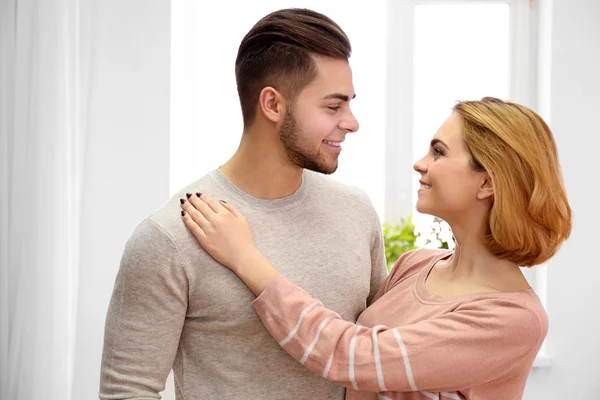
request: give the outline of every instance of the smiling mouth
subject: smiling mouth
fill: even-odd
[[[420,184],[420,189],[428,190],[431,189],[431,185],[427,185],[423,183]]]
[[[323,143],[334,147],[341,148],[341,142],[336,142],[325,140],[323,140]]]

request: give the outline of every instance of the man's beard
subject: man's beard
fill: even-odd
[[[311,153],[305,148],[302,145],[301,129],[292,112],[288,108],[285,115],[284,120],[280,129],[279,136],[289,160],[295,165],[302,168],[325,174],[331,174],[336,171],[338,165],[337,160],[328,163],[320,157],[318,152]]]

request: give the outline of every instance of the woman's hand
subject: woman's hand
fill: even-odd
[[[256,258],[258,251],[254,245],[253,237],[248,222],[244,215],[233,206],[221,201],[216,201],[201,193],[193,194],[187,193],[188,199],[181,199],[182,215],[184,222],[203,248],[217,261],[235,272],[251,258]]]
[[[277,274],[276,270],[254,245],[253,237],[247,220],[237,208],[224,202],[218,202],[201,193],[194,195],[187,193],[187,200],[181,198],[182,215],[183,221],[201,245],[214,259],[234,272],[249,288],[257,296],[265,289],[268,284]]]

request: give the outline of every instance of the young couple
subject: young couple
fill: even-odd
[[[335,172],[343,140],[359,126],[349,107],[355,95],[349,63],[351,45],[341,28],[326,16],[309,10],[291,9],[276,11],[260,20],[241,41],[235,67],[245,129],[237,152],[225,164],[181,190],[179,194],[137,226],[126,246],[107,317],[100,389],[100,399],[157,399],[172,368],[178,399],[503,399],[520,399],[534,359],[546,335],[548,321],[544,309],[519,268],[535,266],[551,258],[571,231],[571,212],[562,180],[556,146],[549,128],[535,112],[523,106],[493,98],[456,103],[447,120],[435,134],[425,155],[413,166],[421,177],[416,209],[449,222],[457,243],[454,251],[418,250],[404,254],[387,276],[380,223],[367,195],[323,176]]]

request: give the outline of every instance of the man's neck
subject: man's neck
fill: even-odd
[[[302,183],[302,176],[303,170],[290,162],[278,143],[261,143],[254,140],[242,139],[239,147],[235,154],[220,168],[221,172],[237,187],[254,197],[264,199],[275,199],[289,196],[296,192]]]

